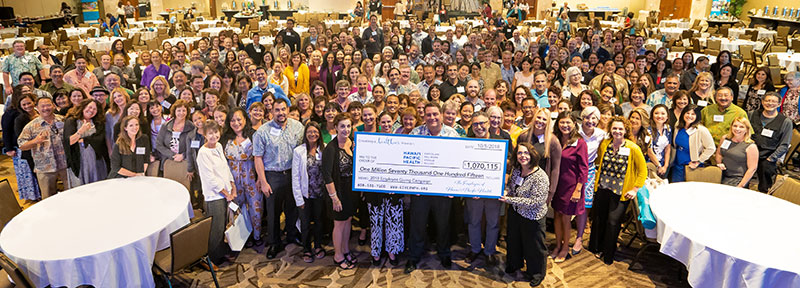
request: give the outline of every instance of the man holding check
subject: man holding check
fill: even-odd
[[[436,222],[436,239],[438,255],[443,267],[448,268],[452,265],[448,224],[450,215],[451,201],[452,196],[447,197],[433,196],[412,196],[410,206],[411,209],[409,249],[410,249],[409,256],[404,272],[408,274],[415,270],[425,250],[425,235],[429,213],[435,213],[434,217]],[[442,124],[442,115],[440,107],[433,103],[428,103],[424,109],[424,114],[425,124],[415,128],[411,131],[411,135],[435,136],[450,137],[460,137],[454,128]]]

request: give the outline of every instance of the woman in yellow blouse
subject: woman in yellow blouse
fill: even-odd
[[[647,169],[645,160],[642,152],[635,142],[628,140],[631,129],[630,124],[624,117],[616,116],[609,121],[608,130],[611,137],[601,142],[596,160],[597,174],[595,178],[595,185],[596,189],[593,207],[594,213],[588,250],[594,252],[596,257],[602,258],[605,264],[609,265],[613,263],[617,247],[616,243],[620,232],[620,220],[630,202],[636,195],[638,190],[642,187],[647,176]]]
[[[287,94],[290,97],[300,93],[309,93],[309,68],[302,60],[301,53],[296,51],[291,54],[290,65],[287,66],[284,71],[284,75],[288,78],[289,86],[289,90]]]

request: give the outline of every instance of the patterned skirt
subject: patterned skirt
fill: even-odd
[[[31,200],[36,201],[41,199],[41,193],[39,188],[37,179],[34,175],[27,160],[21,158],[22,150],[16,149],[17,154],[12,159],[14,169],[17,181],[19,197],[22,200]]]
[[[595,187],[596,167],[594,164],[591,164],[588,170],[587,178],[587,182],[584,186],[585,201],[585,208],[592,208]]]

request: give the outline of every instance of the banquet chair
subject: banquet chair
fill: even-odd
[[[788,159],[792,159],[795,153],[797,153],[800,145],[800,131],[796,130],[797,129],[792,129],[792,134],[790,142],[790,147],[788,152],[785,156],[786,161],[783,162],[784,169],[785,168],[789,169],[788,168],[789,163],[793,161]]]
[[[776,177],[776,183],[772,186],[768,192],[768,194],[795,204],[800,205],[800,181],[792,178],[787,175],[781,175]]]
[[[18,214],[21,213],[22,209],[18,203],[8,179],[0,180],[0,232],[6,224]]]
[[[699,167],[695,169],[687,168],[686,171],[686,182],[701,182],[721,184],[722,171],[719,167],[715,166],[708,166],[706,167]]]
[[[630,246],[635,239],[639,239],[644,242],[641,247],[632,261],[629,265],[628,270],[634,270],[634,266],[639,261],[641,257],[648,248],[653,247],[660,247],[660,245],[655,238],[651,238],[646,235],[644,226],[639,219],[640,209],[639,211],[638,197],[634,197],[633,202],[631,206],[633,210],[633,220],[636,231],[636,233],[629,242],[626,247],[630,247]]]
[[[19,268],[16,263],[15,263],[4,254],[5,253],[0,252],[0,267],[4,273],[9,275],[0,275],[0,277],[6,279],[10,277],[11,279],[16,285],[10,287],[16,287],[33,288],[35,287],[28,276],[21,270]]]
[[[203,261],[210,267],[214,267],[208,255],[208,244],[212,221],[212,217],[209,216],[192,222],[170,234],[170,248],[156,252],[154,260],[154,267],[161,272],[170,287],[172,287],[171,283],[171,279],[178,272]],[[210,269],[216,287],[220,287],[214,269]]]

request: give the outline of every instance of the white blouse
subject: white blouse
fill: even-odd
[[[222,199],[225,199],[221,191],[224,189],[230,192],[233,189],[231,184],[234,180],[223,151],[221,143],[217,143],[214,149],[209,148],[204,145],[199,149],[197,156],[197,167],[202,186],[203,195],[206,202]]]

